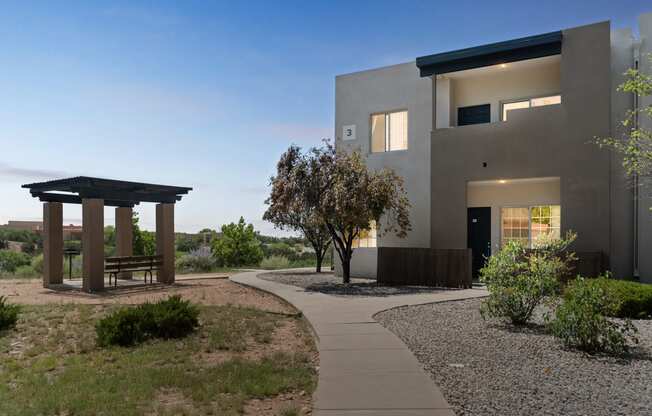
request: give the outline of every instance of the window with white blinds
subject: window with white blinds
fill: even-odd
[[[387,113],[373,114],[371,117],[371,152],[383,152],[401,150],[406,150],[408,147],[408,111],[397,111]]]

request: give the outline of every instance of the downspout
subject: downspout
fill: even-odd
[[[638,173],[634,173],[633,178],[633,195],[634,199],[633,218],[633,224],[634,228],[633,237],[633,247],[634,251],[633,262],[633,279],[640,280],[639,265],[639,185],[639,177]],[[640,49],[641,41],[635,41],[633,45],[634,65],[634,69],[639,71]],[[634,129],[639,129],[639,106],[640,106],[638,94],[634,94],[634,101],[633,105],[635,113],[634,122]]]

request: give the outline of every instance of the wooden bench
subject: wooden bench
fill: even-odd
[[[117,286],[117,279],[119,273],[126,272],[144,272],[144,279],[146,284],[148,273],[150,277],[150,283],[153,283],[153,271],[160,270],[163,263],[163,255],[155,255],[153,256],[125,256],[109,257],[105,259],[105,273],[109,273],[109,286],[113,275],[114,279],[114,286]]]

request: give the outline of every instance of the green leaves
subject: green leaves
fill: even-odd
[[[222,233],[222,237],[213,241],[213,254],[221,265],[227,267],[254,266],[259,264],[263,257],[263,252],[260,241],[258,240],[252,224],[246,224],[244,218],[241,216],[239,222],[223,225],[221,229]]]
[[[548,323],[553,334],[560,339],[567,346],[579,349],[590,353],[601,352],[620,354],[627,352],[629,340],[637,344],[636,329],[628,319],[619,322],[606,317],[612,315],[616,307],[599,281],[607,279],[602,278],[595,281],[586,280],[580,277],[573,281],[568,287],[561,303],[555,310],[554,318]]]
[[[596,138],[595,141],[599,146],[612,148],[622,155],[623,159],[622,163],[628,175],[649,176],[652,172],[652,131],[640,126],[644,123],[637,123],[640,117],[652,118],[652,105],[627,111],[624,118],[621,122],[622,129],[620,137]],[[644,74],[635,69],[630,69],[624,73],[626,80],[618,87],[618,91],[641,97],[651,96],[652,92],[652,76]],[[652,62],[652,54],[648,57]]]
[[[560,285],[560,278],[568,272],[570,262],[575,259],[574,254],[565,252],[577,236],[569,232],[564,239],[555,239],[541,240],[535,250],[528,250],[517,241],[509,241],[500,251],[489,258],[485,267],[480,270],[480,280],[485,283],[490,294],[489,298],[483,302],[481,309],[482,317],[507,318],[515,325],[524,325],[528,323],[536,307],[548,297],[555,295]]]

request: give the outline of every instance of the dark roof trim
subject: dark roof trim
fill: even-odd
[[[560,54],[561,53],[562,31],[548,33],[501,42],[449,52],[420,57],[416,59],[416,64],[420,71],[421,78],[434,75],[499,64]]]
[[[31,194],[33,197],[37,197],[40,201],[45,202],[57,202],[64,203],[81,204],[83,199],[79,196],[71,194],[49,193],[41,193],[35,192]],[[104,200],[104,206],[123,207],[132,207],[139,204],[139,202],[120,201],[110,200]]]
[[[78,198],[93,198],[104,199],[107,205],[124,206],[132,206],[140,202],[174,203],[182,199],[182,195],[188,194],[192,188],[116,180],[80,176],[71,178],[21,185],[23,189],[28,188],[33,196],[45,201],[44,197],[51,202],[67,202],[76,203],[76,198],[66,198],[66,195],[53,193],[46,194],[46,192],[67,192]]]

